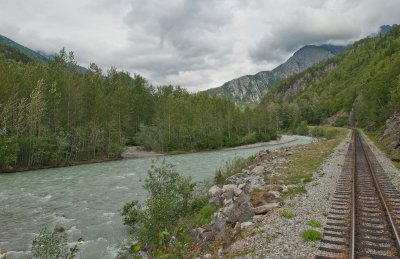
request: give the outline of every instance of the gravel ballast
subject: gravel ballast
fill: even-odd
[[[286,200],[281,208],[276,209],[262,216],[258,216],[254,219],[259,227],[246,234],[244,238],[237,241],[230,247],[230,255],[239,258],[312,258],[318,253],[319,241],[304,241],[300,234],[305,230],[312,229],[322,232],[327,220],[332,197],[336,187],[336,183],[341,172],[350,140],[350,132],[345,138],[334,150],[331,154],[314,174],[313,181],[306,184],[307,194],[297,195]],[[321,227],[312,227],[307,224],[310,220],[316,220],[321,223]],[[290,212],[294,214],[294,218],[286,218],[282,216],[282,212]]]

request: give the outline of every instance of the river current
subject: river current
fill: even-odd
[[[8,256],[14,258],[28,258],[31,245],[33,239],[44,226],[51,230],[56,226],[65,227],[70,243],[83,236],[84,241],[80,246],[81,258],[115,258],[119,245],[128,237],[128,228],[123,225],[119,210],[128,201],[145,199],[147,193],[142,189],[143,182],[147,176],[147,172],[153,162],[159,164],[164,160],[175,165],[178,172],[186,176],[191,176],[194,181],[211,181],[216,170],[235,157],[247,157],[265,149],[271,150],[282,147],[310,143],[313,138],[298,136],[296,140],[285,144],[271,145],[242,149],[184,154],[154,158],[131,159],[61,168],[49,169],[7,174],[0,174],[0,247],[9,251]]]

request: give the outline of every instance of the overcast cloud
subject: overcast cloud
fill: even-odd
[[[32,49],[53,53],[64,47],[75,52],[76,60],[85,67],[91,62],[98,63],[105,71],[112,66],[134,73],[138,73],[144,76],[154,84],[167,84],[180,85],[193,92],[219,86],[228,80],[247,74],[253,74],[263,70],[270,70],[286,60],[295,51],[306,44],[347,44],[377,31],[380,25],[399,23],[400,1],[396,0],[273,0],[167,0],[35,0],[0,0],[0,33]]]

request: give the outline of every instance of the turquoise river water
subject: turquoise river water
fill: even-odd
[[[30,258],[29,252],[33,238],[43,227],[53,228],[57,225],[62,226],[66,229],[70,241],[76,241],[79,237],[83,237],[84,241],[81,245],[81,258],[114,258],[118,249],[118,245],[128,236],[128,229],[122,223],[122,219],[118,211],[125,203],[134,199],[142,200],[147,196],[142,187],[147,172],[155,158],[142,158],[140,159],[131,159],[61,168],[49,169],[7,174],[0,174],[0,247],[8,251],[8,258]],[[211,181],[216,170],[224,165],[226,161],[238,156],[247,157],[265,149],[272,150],[281,147],[310,143],[313,138],[298,136],[297,140],[289,143],[276,145],[267,145],[259,147],[242,149],[184,154],[158,158],[154,163],[160,163],[163,159],[175,165],[178,171],[183,175],[190,176],[196,181]]]

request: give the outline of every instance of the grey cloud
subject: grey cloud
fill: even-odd
[[[0,33],[13,39],[35,50],[54,52],[64,47],[74,51],[78,62],[84,65],[94,62],[100,65],[105,71],[112,66],[134,73],[142,74],[155,84],[179,84],[193,91],[218,86],[231,79],[246,74],[251,74],[277,66],[297,49],[306,44],[325,43],[347,43],[374,32],[382,24],[399,23],[400,2],[396,0],[325,0],[187,0],[84,0],[80,1],[50,0],[25,1],[21,0],[1,0],[0,5]]]

